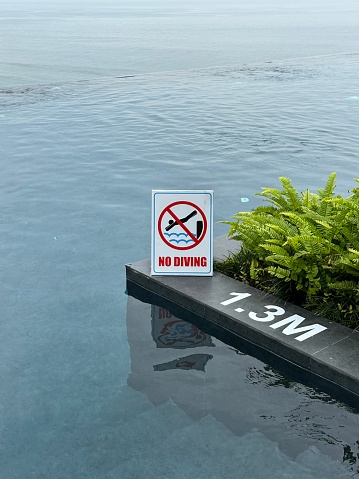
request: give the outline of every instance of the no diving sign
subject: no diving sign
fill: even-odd
[[[152,242],[151,275],[188,275],[213,276],[213,191],[174,191],[152,190]]]

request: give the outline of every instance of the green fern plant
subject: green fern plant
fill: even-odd
[[[231,275],[243,281],[276,294],[320,314],[325,310],[329,319],[333,319],[354,327],[359,326],[359,290],[358,286],[359,274],[359,188],[353,188],[349,199],[334,194],[336,174],[332,172],[323,188],[314,193],[307,190],[300,194],[294,187],[289,178],[279,177],[283,189],[265,188],[257,194],[265,199],[270,205],[260,206],[249,212],[240,212],[234,215],[231,221],[225,221],[229,226],[229,237],[242,242],[242,251],[223,263],[216,263],[216,269],[223,272],[232,271]]]

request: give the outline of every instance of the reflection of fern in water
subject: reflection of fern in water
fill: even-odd
[[[333,404],[337,404],[337,401],[327,394],[309,386],[305,386],[299,382],[293,380],[281,374],[269,365],[265,365],[261,369],[254,367],[248,368],[246,376],[246,382],[260,385],[265,388],[280,387],[287,389],[293,389],[296,393],[301,394],[312,400],[319,400],[326,403]]]
[[[284,189],[266,188],[258,194],[266,199],[271,205],[260,206],[249,212],[240,212],[233,216],[234,221],[226,221],[230,226],[229,234],[231,238],[242,242],[242,250],[222,263],[216,263],[216,269],[252,285],[270,292],[322,315],[345,324],[354,328],[359,326],[359,237],[358,233],[359,221],[359,188],[353,188],[349,199],[334,195],[336,174],[332,172],[324,188],[315,194],[307,190],[300,195],[288,178],[279,178]]]
[[[331,416],[327,417],[325,411],[329,412],[330,410],[323,407],[312,407],[316,403],[320,404],[324,403],[328,405],[333,404],[340,408],[347,410],[347,407],[339,403],[327,394],[313,387],[309,387],[292,380],[281,374],[269,365],[266,365],[262,368],[252,367],[248,368],[245,381],[255,386],[258,385],[261,389],[266,388],[280,388],[291,389],[295,392],[297,397],[301,397],[297,404],[287,409],[285,404],[276,411],[275,408],[270,409],[271,415],[261,414],[260,417],[264,422],[272,423],[274,419],[277,424],[281,422],[285,423],[284,437],[290,440],[299,436],[307,438],[331,445],[340,445],[342,442],[337,431],[333,428],[330,420]]]

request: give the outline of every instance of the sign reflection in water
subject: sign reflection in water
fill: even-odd
[[[194,325],[183,320],[175,317],[167,310],[153,305],[151,310],[152,324],[152,337],[156,344],[157,348],[163,348],[182,349],[206,346],[212,347],[214,345],[211,337],[200,330]],[[208,361],[214,357],[212,355],[200,353],[201,354],[193,354],[160,364],[153,365],[155,371],[164,371],[170,369],[179,369],[188,370],[193,369],[205,371],[205,367]]]

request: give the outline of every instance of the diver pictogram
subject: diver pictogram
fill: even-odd
[[[203,211],[194,203],[186,201],[178,201],[170,204],[164,208],[158,219],[158,231],[160,236],[164,243],[174,249],[181,250],[188,250],[194,248],[199,245],[206,235],[207,229],[207,220]]]

